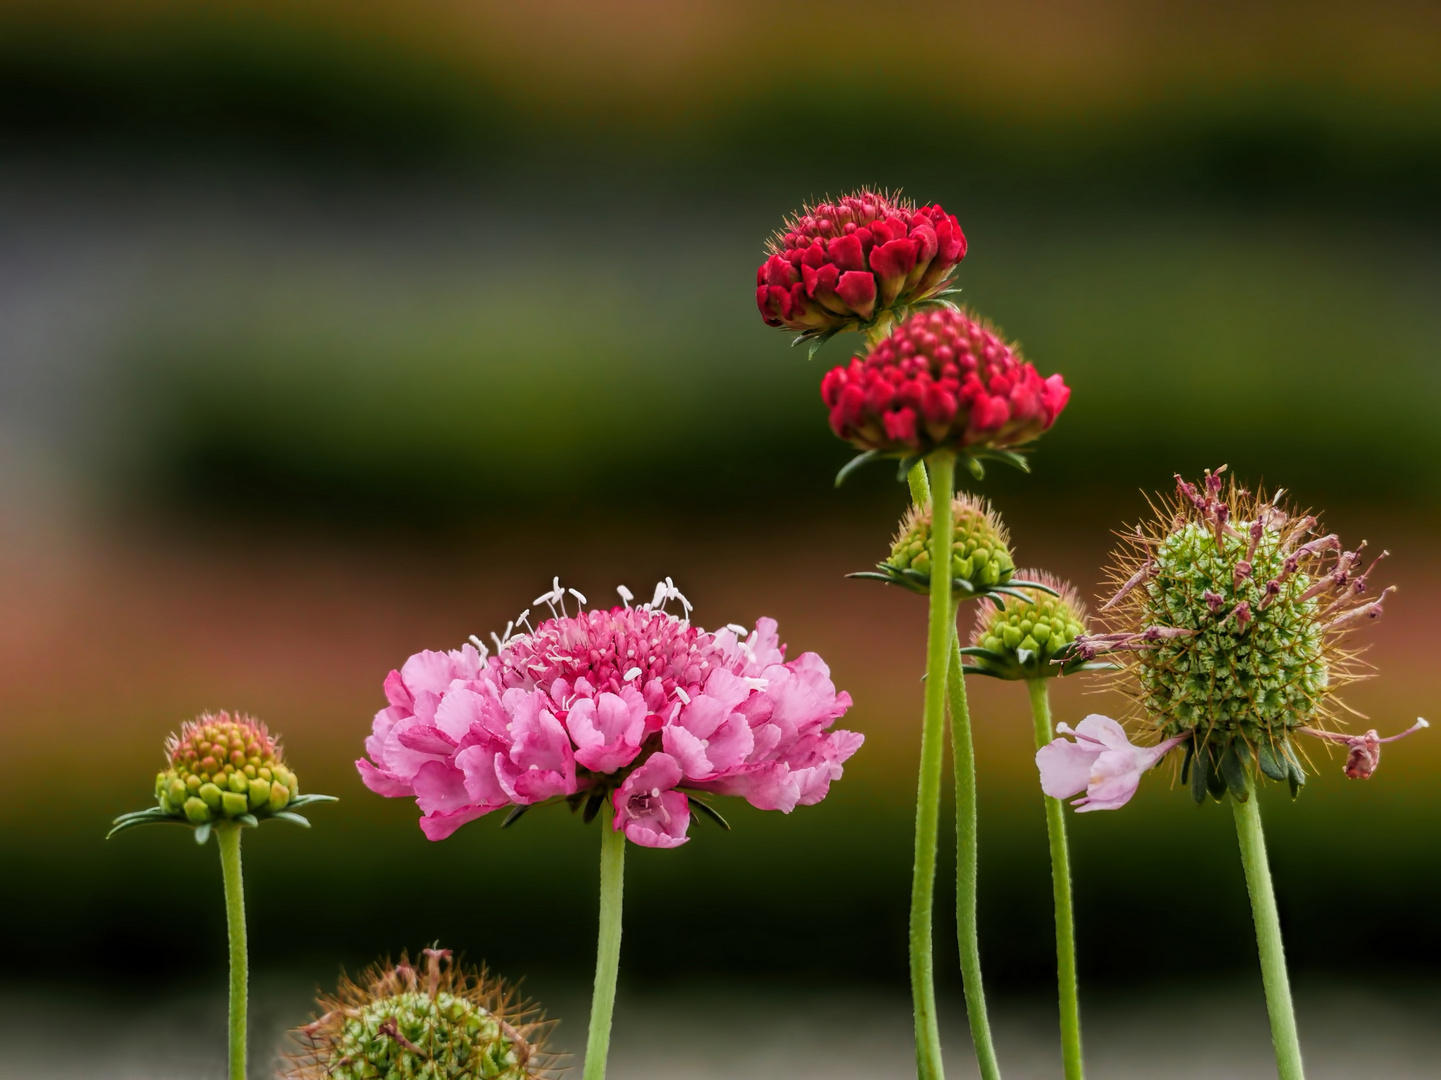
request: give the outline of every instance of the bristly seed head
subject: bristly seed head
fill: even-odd
[[[1289,736],[1332,718],[1336,687],[1362,676],[1341,640],[1352,627],[1380,614],[1384,594],[1367,593],[1366,573],[1358,573],[1360,549],[1347,553],[1334,535],[1315,536],[1317,519],[1293,514],[1273,500],[1224,483],[1219,469],[1197,486],[1177,477],[1177,496],[1159,504],[1159,521],[1126,537],[1112,570],[1117,593],[1101,607],[1104,633],[1083,636],[1077,646],[1088,656],[1113,654],[1123,666],[1124,684],[1162,738],[1191,735],[1185,767],[1194,795],[1246,797],[1258,774],[1289,782],[1294,795],[1306,776]]]
[[[527,1004],[518,1002],[513,991],[484,971],[457,969],[448,950],[425,949],[422,971],[411,966],[404,954],[397,965],[380,964],[366,972],[358,983],[343,979],[337,995],[319,1000],[325,1014],[291,1034],[302,1048],[290,1056],[279,1080],[541,1080],[555,1077],[554,1057],[542,1049],[547,1026]]]

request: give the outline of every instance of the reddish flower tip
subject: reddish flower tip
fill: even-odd
[[[862,327],[887,313],[935,296],[943,290],[966,251],[966,239],[956,218],[937,205],[919,207],[899,197],[864,189],[831,202],[826,201],[805,208],[776,234],[767,246],[767,258],[757,270],[757,305],[766,324],[811,334]]]
[[[901,455],[924,455],[941,448],[966,453],[1022,446],[1048,430],[1069,401],[1070,391],[1059,374],[1043,380],[1032,364],[1023,360],[1016,348],[971,314],[947,307],[912,314],[868,353],[828,372],[820,387],[834,433],[861,449]]]

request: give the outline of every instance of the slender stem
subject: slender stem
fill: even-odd
[[[606,799],[601,817],[600,908],[596,970],[583,1075],[583,1080],[602,1080],[605,1076],[617,980],[622,929],[623,874],[626,838],[624,832],[612,828],[613,812],[610,799]]]
[[[246,925],[240,844],[242,826],[225,823],[214,826],[222,866],[229,946],[229,1080],[246,1080],[247,1030],[247,997],[248,967]]]
[[[1303,1067],[1276,903],[1269,868],[1256,793],[1254,787],[1244,802],[1231,798],[1244,871],[1252,904],[1265,994],[1280,1080],[1303,1080]]]
[[[1061,1041],[1065,1080],[1082,1080],[1083,1068],[1073,910],[1067,837],[1063,807],[1060,800],[1044,795],[1045,808],[1051,859],[1056,940]],[[1050,743],[1053,737],[1047,679],[1027,680],[1037,749]]]
[[[978,867],[977,794],[975,760],[967,695],[958,643],[953,631],[950,658],[949,702],[951,722],[953,766],[956,790],[957,866],[956,914],[961,971],[970,1027],[979,1069],[983,1080],[999,1080],[1001,1075],[989,1023],[981,971],[977,919]]]
[[[933,498],[930,597],[924,713],[918,790],[909,936],[911,977],[914,1006],[917,1067],[919,1080],[940,1080],[944,1076],[935,999],[933,961],[933,900],[938,838],[940,797],[944,762],[945,702],[948,652],[954,635],[950,577],[952,532],[951,495],[955,459],[949,453],[937,454],[930,463]]]

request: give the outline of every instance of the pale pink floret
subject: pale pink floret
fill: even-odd
[[[643,846],[666,848],[676,847],[686,842],[690,815],[688,798],[674,788],[683,778],[682,770],[675,759],[664,753],[656,753],[630,774],[612,796],[614,808],[613,829],[624,830],[628,839]]]
[[[1166,753],[1191,736],[1181,735],[1149,747],[1137,747],[1130,742],[1120,724],[1108,717],[1092,713],[1072,729],[1064,723],[1056,726],[1060,735],[1072,734],[1074,741],[1059,737],[1036,752],[1036,759],[1044,794],[1062,800],[1084,792],[1085,796],[1072,802],[1078,812],[1118,808],[1130,800],[1137,790],[1142,773],[1152,768]]]
[[[852,704],[849,695],[837,691],[821,658],[809,652],[787,663],[774,619],[762,618],[750,634],[735,626],[710,634],[663,610],[666,599],[683,599],[667,581],[651,604],[558,614],[525,633],[510,637],[489,660],[476,648],[418,654],[385,681],[388,707],[378,714],[359,769],[366,785],[384,796],[414,796],[424,814],[421,827],[432,840],[446,837],[463,823],[507,805],[528,805],[601,787],[627,792],[625,830],[631,841],[652,846],[674,846],[683,840],[689,817],[688,801],[678,787],[744,797],[760,809],[790,810],[820,801],[864,738],[857,733],[827,730]],[[629,784],[633,775],[658,776],[673,769],[677,779],[641,789]],[[559,587],[542,601],[561,601]]]

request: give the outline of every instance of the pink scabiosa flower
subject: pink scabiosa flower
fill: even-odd
[[[634,605],[624,588],[620,607],[585,610],[579,593],[556,586],[535,602],[551,607],[552,617],[531,626],[529,609],[496,640],[495,653],[473,643],[448,653],[420,652],[385,680],[388,707],[378,713],[358,767],[365,784],[381,795],[414,797],[422,811],[421,827],[431,839],[444,839],[462,824],[498,809],[563,800],[592,818],[607,798],[614,802],[613,827],[643,846],[672,847],[685,841],[691,799],[708,794],[741,796],[759,808],[789,811],[822,800],[863,737],[830,727],[850,706],[849,694],[836,691],[823,660],[811,652],[787,662],[773,620],[762,618],[751,632],[733,626],[711,633],[690,624],[688,602],[667,579],[649,603]],[[668,602],[680,606],[682,617],[665,610]],[[568,596],[579,601],[573,614],[566,609]]]
[[[966,253],[966,239],[956,218],[937,205],[922,206],[886,193],[864,190],[807,207],[786,223],[768,244],[767,257],[757,270],[756,301],[766,324],[799,332],[802,338],[826,338],[843,330],[859,330],[903,315],[912,307],[945,296],[951,275]]]
[[[835,434],[865,452],[907,458],[926,457],[936,451],[948,451],[970,458],[1005,455],[1035,440],[1050,428],[1068,402],[1070,391],[1059,374],[1044,378],[992,329],[967,311],[944,308],[914,313],[865,354],[829,371],[820,386]]]

